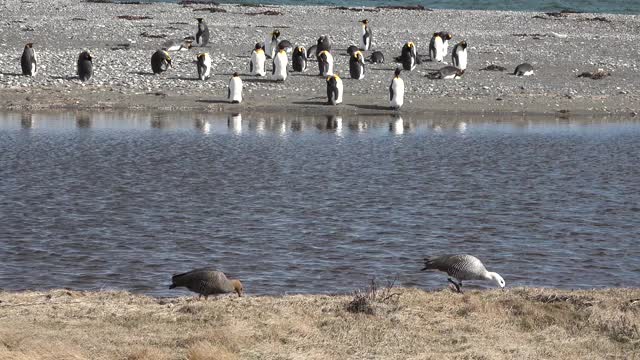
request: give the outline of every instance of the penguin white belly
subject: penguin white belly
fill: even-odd
[[[402,79],[393,79],[391,87],[392,89],[392,94],[390,102],[390,106],[394,108],[399,108],[403,105],[404,99],[404,83]]]
[[[37,71],[37,67],[36,62],[32,62],[31,67],[31,75],[34,76],[36,75]]]
[[[336,104],[338,104],[342,103],[343,99],[343,85],[342,80],[340,80],[336,83],[337,93]]]
[[[238,77],[234,77],[230,80],[229,87],[229,100],[233,102],[236,102],[241,103],[242,101],[242,80]]]
[[[466,70],[467,64],[467,52],[466,50],[462,50],[457,52],[458,58],[458,64],[456,65],[459,69],[464,70]]]
[[[287,77],[287,71],[288,59],[286,53],[278,53],[275,57],[273,67],[274,65],[273,75],[274,80],[280,80],[284,81]]]
[[[359,48],[363,50],[369,50],[370,48],[370,37],[366,36],[367,35],[366,30],[364,27],[362,27],[361,32]]]
[[[265,54],[271,58],[273,59],[275,57],[277,48],[277,40],[273,40],[269,37],[265,42]]]
[[[455,74],[450,74],[442,76],[442,79],[455,79],[457,78],[457,74],[453,73]]]
[[[437,37],[435,40],[434,44],[435,52],[435,61],[440,62],[442,62],[444,58],[444,53],[443,42],[441,38]]]
[[[201,76],[201,80],[204,80],[210,77],[211,71],[211,67],[212,63],[211,58],[207,56],[204,61],[204,65],[205,69],[204,73]]]
[[[365,70],[364,66],[361,66],[360,77],[359,75],[358,80],[360,80],[364,79],[365,71]]]
[[[256,53],[255,50],[252,54],[251,63],[252,61],[252,75],[263,76],[267,75],[266,74],[265,66],[266,56],[262,53]]]
[[[533,70],[531,70],[529,71],[524,72],[523,71],[522,76],[530,76],[534,74]]]
[[[322,75],[325,77],[334,75],[334,64],[333,57],[328,51],[326,54],[327,59],[327,63],[323,73]]]
[[[442,47],[443,59],[447,56],[448,50],[448,40],[444,40],[443,43]]]

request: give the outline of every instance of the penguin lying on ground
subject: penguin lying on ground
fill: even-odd
[[[514,75],[519,76],[529,76],[533,75],[533,66],[528,63],[524,63],[517,66],[514,72]]]
[[[463,75],[465,71],[458,68],[454,66],[446,66],[438,70],[425,76],[432,79],[455,79],[459,78]]]
[[[186,51],[192,48],[192,45],[191,40],[186,39],[184,40],[168,40],[162,43],[161,45],[161,49],[168,51]]]
[[[370,56],[368,59],[371,63],[384,63],[384,56],[382,52],[378,51],[374,51]]]

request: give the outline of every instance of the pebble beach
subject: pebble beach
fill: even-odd
[[[364,113],[388,111],[388,85],[398,64],[393,61],[406,41],[416,42],[418,53],[426,58],[430,38],[434,31],[447,31],[453,34],[446,61],[450,63],[450,51],[454,44],[464,39],[469,43],[469,67],[461,80],[432,80],[425,76],[444,65],[424,60],[413,72],[402,72],[407,88],[403,113],[446,112],[497,112],[616,114],[634,116],[640,107],[638,88],[640,49],[636,46],[640,36],[640,17],[629,15],[443,10],[416,10],[306,6],[187,5],[167,3],[139,4],[94,3],[75,0],[53,0],[43,2],[5,2],[2,6],[3,20],[0,27],[0,108],[7,110],[82,109],[147,109],[213,111],[297,111],[319,113]],[[274,29],[280,29],[283,38],[308,49],[322,33],[331,35],[336,68],[345,83],[345,102],[337,107],[327,107],[325,79],[317,75],[317,61],[311,60],[306,73],[292,73],[285,83],[274,83],[269,77],[259,78],[248,75],[249,54],[254,44],[263,40]],[[172,53],[174,67],[162,75],[152,75],[149,57],[166,41],[195,35],[197,17],[203,17],[210,27],[211,39],[207,47]],[[374,33],[372,49],[384,52],[385,64],[369,64],[364,80],[349,80],[346,48],[358,41],[358,20],[368,18]],[[24,43],[33,42],[39,60],[39,72],[34,78],[22,76],[19,63]],[[244,102],[240,105],[226,104],[226,86],[233,71],[239,71],[244,81]],[[86,84],[76,78],[76,58],[83,49],[90,50],[94,59],[94,77]],[[205,81],[197,80],[195,60],[197,54],[204,51],[211,53],[213,77]],[[535,75],[527,78],[511,76],[515,65],[528,61],[535,67]],[[578,78],[579,74],[600,69],[611,75],[601,79]],[[490,65],[504,66],[506,71],[480,71]]]

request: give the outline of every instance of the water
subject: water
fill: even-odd
[[[218,1],[222,3],[269,4],[306,5],[355,6],[368,6],[372,7],[384,5],[422,5],[427,8],[438,9],[496,10],[525,11],[554,11],[569,10],[583,12],[615,13],[626,14],[640,14],[640,1],[614,0],[516,0],[512,1],[496,0],[431,0],[427,1],[421,0],[357,0],[347,1],[331,0],[327,1],[315,0],[311,1],[303,0],[234,0],[232,1]],[[172,0],[147,0],[151,2],[177,2]]]
[[[505,278],[508,286],[535,286],[569,288],[640,287],[640,122],[624,121],[518,120],[498,122],[476,117],[450,120],[396,119],[387,116],[331,118],[270,117],[203,114],[104,114],[0,114],[0,283],[3,289],[41,289],[67,287],[78,289],[123,289],[159,296],[185,294],[168,288],[171,274],[203,266],[214,266],[242,279],[249,294],[344,293],[364,286],[373,276],[382,282],[395,279],[398,285],[432,289],[446,286],[446,276],[420,272],[422,256],[454,252],[475,254]]]

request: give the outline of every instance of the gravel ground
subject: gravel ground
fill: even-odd
[[[631,15],[569,14],[560,18],[532,12],[383,10],[371,8],[348,10],[317,6],[281,6],[253,7],[234,5],[217,6],[218,12],[207,11],[208,5],[87,3],[76,0],[51,0],[26,2],[10,1],[1,3],[0,44],[4,50],[0,55],[0,109],[76,108],[81,109],[157,109],[295,111],[343,113],[385,112],[388,105],[387,89],[396,65],[393,61],[405,41],[415,41],[419,54],[427,54],[430,37],[434,31],[450,31],[454,36],[449,48],[462,39],[469,43],[469,68],[460,80],[431,80],[424,76],[443,65],[425,61],[412,72],[402,72],[408,89],[402,112],[451,111],[459,112],[608,113],[636,115],[640,108],[640,47],[640,16]],[[317,75],[317,63],[312,60],[306,73],[293,73],[285,83],[274,83],[268,78],[255,78],[245,74],[245,102],[240,105],[225,104],[226,85],[232,71],[248,72],[249,55],[254,44],[275,28],[281,29],[282,38],[309,48],[321,34],[331,34],[336,68],[345,81],[345,104],[335,107],[326,106],[325,80]],[[196,35],[196,17],[204,17],[211,31],[211,41],[208,47],[173,53],[174,68],[161,75],[151,75],[150,57],[163,41]],[[349,80],[346,47],[357,43],[359,31],[357,20],[368,18],[374,32],[373,48],[384,53],[387,63],[369,65],[364,80]],[[20,75],[20,56],[26,42],[33,42],[41,66],[34,79]],[[94,57],[95,77],[86,84],[75,78],[77,56],[82,49],[88,49]],[[205,81],[196,80],[195,55],[205,50],[213,56],[213,76]],[[517,64],[529,61],[536,69],[535,76],[524,78],[510,75]],[[611,72],[611,76],[598,80],[577,77],[580,73],[599,69]],[[505,72],[478,70],[491,64],[507,67]],[[118,18],[126,15],[143,17],[138,20]],[[274,15],[246,15],[271,11]]]

